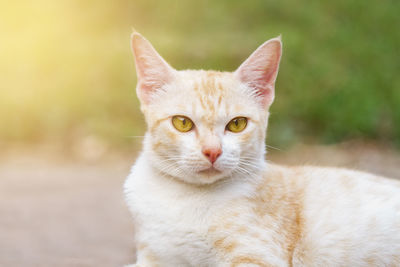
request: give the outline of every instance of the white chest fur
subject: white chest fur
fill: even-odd
[[[234,182],[217,186],[203,188],[177,181],[176,179],[162,176],[151,168],[146,161],[143,154],[137,161],[126,181],[125,186],[126,199],[135,221],[137,245],[149,247],[157,260],[167,264],[162,266],[213,266],[217,265],[211,242],[207,237],[207,232],[210,226],[211,217],[216,216],[223,206],[234,198],[252,194],[253,185]]]

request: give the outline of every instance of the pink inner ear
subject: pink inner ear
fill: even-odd
[[[274,95],[274,87],[279,67],[279,64],[281,56],[281,43],[280,38],[274,38],[264,43],[237,69],[235,73],[239,79],[239,80],[256,90],[255,94],[261,100],[261,104],[266,107],[273,103]]]
[[[136,68],[138,77],[138,81],[137,92],[139,98],[143,103],[148,104],[151,99],[151,95],[153,95],[159,89],[166,84],[172,80],[174,69],[158,54],[149,41],[148,41],[138,33],[132,33],[132,47],[133,53],[135,57]]]

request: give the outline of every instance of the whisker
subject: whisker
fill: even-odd
[[[266,146],[266,147],[274,149],[280,151],[285,151],[283,150],[278,148],[270,145],[265,144]]]

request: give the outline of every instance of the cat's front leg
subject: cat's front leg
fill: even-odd
[[[213,244],[213,250],[217,256],[218,267],[227,267],[238,266],[242,267],[259,266],[266,267],[277,266],[281,267],[289,266],[285,248],[281,246],[278,237],[264,228],[259,228],[255,225],[248,223],[248,227],[244,227],[243,225],[236,225],[233,223],[221,223],[224,228],[218,228],[218,226],[212,227],[209,230],[209,236],[212,238],[210,243]]]
[[[122,267],[155,267],[160,265],[152,263],[146,262],[139,262],[138,260],[138,262],[134,264],[125,265]]]
[[[144,264],[137,263],[133,264],[125,265],[122,267],[149,267],[158,266],[156,265],[150,265]]]
[[[143,245],[139,245],[137,249],[137,262],[134,264],[125,265],[124,267],[155,267],[160,266],[157,259],[154,254],[155,253],[152,253],[148,247]]]

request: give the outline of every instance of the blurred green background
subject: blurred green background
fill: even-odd
[[[177,69],[196,68],[224,70],[234,70],[255,48],[266,40],[282,33],[284,52],[276,88],[276,101],[272,107],[268,143],[275,146],[284,147],[296,142],[332,143],[355,138],[400,144],[400,0],[370,0],[304,1],[292,0],[270,1],[254,0],[184,1],[126,0],[102,1],[87,0],[27,1],[6,1],[0,7],[0,144],[53,142],[69,146],[84,138],[93,137],[113,147],[126,147],[139,140],[130,136],[143,136],[145,127],[135,94],[136,77],[128,40],[133,27],[150,40],[163,57]]]

